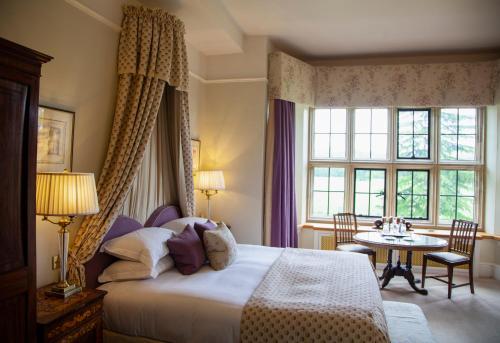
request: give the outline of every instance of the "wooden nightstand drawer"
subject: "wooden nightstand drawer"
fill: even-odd
[[[106,292],[92,289],[85,289],[80,293],[71,296],[66,299],[62,299],[46,296],[44,293],[47,287],[38,290],[37,327],[38,342],[102,342],[102,318],[103,298]]]
[[[87,322],[92,321],[96,318],[100,319],[102,312],[102,301],[99,300],[93,303],[89,304],[81,309],[76,311],[72,314],[70,314],[50,324],[45,326],[43,331],[44,341],[52,341],[57,340],[61,337],[66,335],[72,331],[83,326]]]

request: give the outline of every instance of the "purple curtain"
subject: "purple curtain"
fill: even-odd
[[[275,126],[273,159],[272,182],[271,227],[271,245],[274,247],[298,247],[297,226],[297,221],[295,197],[295,160],[294,156],[295,152],[295,103],[276,99],[274,101],[274,128]]]

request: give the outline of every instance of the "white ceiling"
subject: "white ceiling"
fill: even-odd
[[[336,56],[417,52],[443,52],[500,47],[500,0],[495,0],[221,0],[246,35],[267,35],[279,46],[287,47],[304,57],[315,58]]]
[[[187,40],[204,54],[211,55],[235,53],[242,52],[244,35],[255,35],[268,36],[274,44],[288,52],[304,58],[317,59],[329,57],[413,53],[451,52],[483,49],[500,48],[500,0],[139,0],[148,5],[160,6],[179,16],[186,24]]]

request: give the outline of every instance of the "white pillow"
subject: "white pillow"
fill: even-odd
[[[165,228],[169,229],[173,231],[177,234],[180,234],[188,224],[194,227],[194,223],[205,223],[207,222],[207,218],[197,217],[182,217],[184,218],[179,218],[166,223],[161,226]]]
[[[174,262],[170,256],[166,256],[161,259],[158,262],[152,269],[140,262],[127,261],[121,260],[113,263],[109,266],[99,275],[98,279],[99,283],[104,283],[114,281],[118,281],[155,278],[160,274],[165,271],[170,269],[174,266]]]
[[[164,228],[152,227],[143,228],[106,242],[102,246],[100,251],[105,252],[120,259],[138,262],[141,262],[149,268],[153,268],[162,257],[166,256],[169,252],[166,243],[174,234],[172,231]]]

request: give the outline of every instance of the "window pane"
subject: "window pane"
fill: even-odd
[[[358,192],[355,196],[355,211],[357,215],[362,216],[368,216],[370,215],[369,210],[369,194],[364,194],[360,193],[359,195]]]
[[[398,109],[398,130],[397,134],[398,148],[397,158],[402,158],[415,159],[413,158],[424,159],[430,159],[429,148],[429,124],[430,110],[408,110]]]
[[[345,109],[332,109],[331,112],[331,133],[346,133],[347,129],[346,118],[347,120],[347,110]]]
[[[371,144],[371,159],[374,160],[386,160],[387,158],[387,134],[374,134],[372,135]]]
[[[354,158],[360,160],[366,160],[370,159],[370,134],[355,134],[355,149]]]
[[[388,110],[384,108],[385,109],[372,109],[371,132],[374,133],[387,133],[388,131]]]
[[[397,216],[400,216],[406,218],[411,218],[411,196],[409,195],[398,195],[397,198]]]
[[[313,185],[313,190],[318,191],[328,191],[328,186],[329,178],[328,180],[329,172],[329,168],[314,168],[314,172]]]
[[[372,170],[371,173],[371,182],[370,187],[371,185],[370,192],[373,193],[377,193],[377,194],[385,191],[385,172],[381,170]]]
[[[415,111],[414,114],[414,134],[422,134],[427,135],[429,132],[429,112],[427,111]]]
[[[398,132],[401,134],[413,134],[413,111],[407,111],[399,110],[398,113]]]
[[[364,192],[368,193],[370,189],[370,170],[356,170],[355,175],[356,180],[355,181],[356,192]]]
[[[428,186],[429,170],[397,170],[397,185],[396,208],[396,215],[411,219],[428,219],[428,205],[427,200],[429,195],[428,192]]]
[[[477,109],[473,108],[467,108],[451,109],[441,109],[441,160],[458,161],[474,161],[476,158],[476,139],[477,129],[476,125],[477,117]]]
[[[398,158],[412,158],[413,156],[413,136],[411,135],[399,135],[398,140],[399,138],[398,153]]]
[[[358,133],[370,133],[371,131],[371,110],[369,109],[355,109],[355,132]]]
[[[313,194],[312,215],[315,217],[327,217],[328,215],[328,192],[313,192]]]
[[[417,219],[427,219],[428,215],[427,202],[427,196],[417,196],[413,195],[413,201],[412,218]]]
[[[456,108],[452,109],[448,108],[443,108],[445,109],[441,109],[441,134],[456,134],[459,132],[457,131],[458,125],[458,112]]]
[[[344,134],[333,134],[332,133],[331,138],[330,158],[340,159],[344,159],[346,156],[346,135]]]
[[[314,158],[319,159],[325,159],[329,158],[329,147],[330,143],[329,138],[330,134],[315,134],[314,137],[314,148],[313,155],[314,153]]]
[[[382,195],[375,194],[371,194],[370,197],[370,210],[369,215],[371,216],[375,216],[382,217],[384,213],[384,196]]]
[[[408,194],[412,194],[412,172],[410,171],[398,171],[397,178],[397,193]]]
[[[330,131],[330,110],[328,109],[317,109],[315,110],[314,119],[314,132],[317,133],[329,133]]]
[[[442,221],[448,222],[456,218],[455,217],[456,201],[456,197],[452,196],[440,196],[440,213],[439,217],[441,221]]]
[[[427,195],[428,193],[428,175],[429,175],[428,171],[414,171],[413,174],[413,194],[420,195]]]
[[[457,191],[456,189],[457,175],[457,171],[455,170],[442,170],[440,174],[440,194],[443,195],[455,195]]]
[[[440,191],[440,215],[439,217],[441,221],[449,222],[453,219],[459,219],[474,220],[475,192],[475,172],[471,170],[441,170]]]
[[[457,200],[457,219],[460,219],[472,221],[474,217],[474,198],[472,197],[458,197]]]
[[[471,160],[469,161],[475,160],[475,135],[459,135],[458,138],[458,159],[461,160]]]
[[[344,191],[344,177],[345,169],[341,168],[330,168],[330,191]]]
[[[344,207],[344,197],[345,169],[343,168],[314,167],[312,173],[313,173],[312,198],[312,211],[311,215],[314,217],[329,218],[334,214],[343,211]]]
[[[458,150],[457,141],[457,136],[455,135],[442,135],[441,138],[441,159],[444,160],[456,160],[457,158],[457,148]]]
[[[415,135],[414,138],[414,157],[417,158],[429,158],[428,136],[426,135]]]
[[[474,196],[475,182],[475,172],[473,171],[458,171],[458,183],[457,181],[458,187],[457,194],[461,196]]]
[[[344,212],[344,193],[338,192],[331,192],[330,195],[330,204],[329,217],[333,216],[335,214]]]
[[[357,215],[364,216],[381,216],[384,214],[385,194],[385,170],[369,169],[355,169],[354,173],[355,177],[354,211]]]
[[[459,134],[475,134],[476,132],[476,109],[474,108],[462,108],[460,109],[459,110]]]

